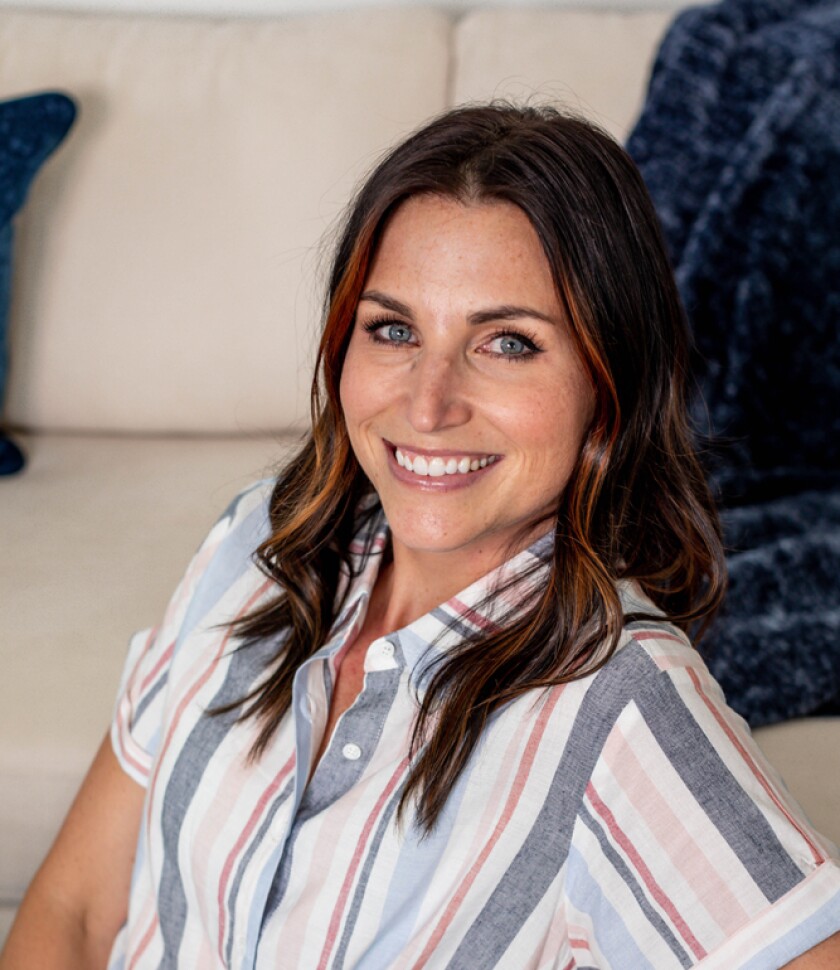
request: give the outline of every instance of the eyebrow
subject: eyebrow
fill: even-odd
[[[376,303],[385,309],[392,311],[413,320],[414,316],[411,310],[407,305],[396,299],[376,290],[369,290],[362,293],[358,301],[370,301]]]
[[[556,326],[558,322],[555,318],[529,307],[507,304],[472,312],[467,319],[469,324],[478,325],[497,320],[512,320],[528,317],[537,319]],[[359,301],[371,301],[388,310],[399,314],[410,320],[414,320],[414,314],[408,306],[400,301],[380,291],[374,290],[367,290],[360,296]]]

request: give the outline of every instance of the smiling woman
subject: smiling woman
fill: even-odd
[[[275,481],[255,485],[236,500],[200,548],[161,625],[132,641],[112,730],[49,857],[27,896],[2,966],[222,967],[287,968],[500,968],[826,968],[840,965],[840,872],[834,848],[812,830],[725,701],[687,636],[700,634],[722,598],[724,578],[717,517],[691,445],[685,410],[689,336],[651,203],[635,168],[618,144],[587,122],[545,109],[493,105],[460,109],[433,121],[382,159],[351,207],[333,265],[313,393],[313,431]]]
[[[342,372],[341,404],[353,453],[380,498],[390,529],[395,572],[409,588],[440,570],[435,564],[445,552],[447,577],[461,589],[550,528],[559,497],[569,479],[593,410],[594,392],[567,327],[548,263],[533,227],[519,208],[506,202],[468,204],[432,194],[415,196],[401,206],[385,228],[362,293]],[[454,591],[435,590],[430,608]],[[402,595],[392,587],[392,603]]]

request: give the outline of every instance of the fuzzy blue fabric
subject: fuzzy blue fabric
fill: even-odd
[[[41,165],[63,139],[71,126],[76,114],[74,102],[63,93],[48,92],[0,102],[0,405],[3,400],[7,371],[7,321],[10,289],[13,236],[13,218],[24,203],[30,184]],[[24,460],[19,448],[6,434],[0,432],[0,475],[15,473],[23,466]]]
[[[814,712],[840,713],[840,3],[809,0],[725,0],[679,14],[664,40],[655,63],[645,107],[628,143],[658,209],[697,346],[695,371],[702,394],[695,411],[702,449],[722,508],[732,586],[724,610],[711,631],[706,652],[731,704],[755,726]]]

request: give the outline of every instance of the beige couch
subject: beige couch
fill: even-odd
[[[478,9],[456,19],[437,9],[408,8],[223,21],[0,11],[0,97],[57,86],[75,95],[81,107],[77,125],[38,178],[19,223],[12,321],[14,358],[6,417],[21,430],[30,465],[19,478],[0,480],[0,654],[0,938],[106,727],[129,633],[156,620],[192,549],[233,492],[271,469],[303,424],[322,272],[322,242],[359,176],[391,141],[451,103],[503,95],[557,99],[593,115],[620,137],[626,133],[641,103],[649,61],[670,14]],[[840,840],[839,719],[796,723],[758,732],[760,741],[822,831]]]

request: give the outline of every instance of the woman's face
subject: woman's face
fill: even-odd
[[[404,202],[386,226],[361,297],[343,369],[340,394],[350,440],[358,462],[378,492],[391,529],[394,550],[465,554],[487,569],[500,562],[525,527],[529,541],[545,530],[572,470],[593,412],[593,392],[566,326],[547,261],[533,227],[520,209],[506,201],[465,205],[444,197],[422,194]]]

